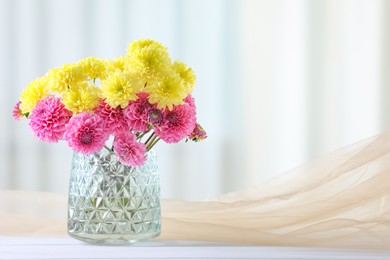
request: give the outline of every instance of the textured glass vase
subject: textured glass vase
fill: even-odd
[[[89,156],[77,153],[73,155],[70,181],[68,207],[68,232],[70,236],[83,241],[92,243],[115,244],[126,244],[155,237],[160,234],[160,181],[155,151],[147,152],[147,160],[143,167],[129,167],[120,163],[117,157],[113,152],[104,149],[100,152]]]

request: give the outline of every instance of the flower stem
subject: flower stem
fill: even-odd
[[[158,136],[149,146],[148,148],[147,146],[147,151],[151,150],[156,143],[161,140]]]
[[[104,144],[104,148],[108,150],[110,153],[112,150],[110,148],[105,145]]]
[[[149,137],[144,144],[147,146],[150,141],[152,140],[155,135],[155,132],[153,132]]]
[[[148,151],[155,141],[155,140],[159,138],[156,134],[154,137],[153,135],[153,137],[148,143],[146,146],[147,151]]]
[[[141,140],[143,136],[144,137],[147,133],[149,133],[152,128],[148,129],[145,133],[144,131],[143,133],[138,135],[137,138],[137,140]]]

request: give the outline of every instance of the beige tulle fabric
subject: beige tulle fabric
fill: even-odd
[[[260,245],[330,247],[378,249],[390,250],[390,130],[377,136],[340,150],[304,165],[266,183],[240,191],[228,194],[213,200],[196,202],[168,200],[162,200],[162,233],[159,239],[188,240],[209,240],[233,243],[246,243]],[[66,235],[66,195],[47,193],[12,191],[2,191],[0,195],[0,235]]]

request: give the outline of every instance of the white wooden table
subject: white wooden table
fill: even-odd
[[[29,237],[7,236],[0,236],[0,259],[91,259],[203,259],[334,259],[375,260],[377,259],[390,260],[390,251],[345,250],[339,249],[310,248],[288,247],[277,247],[238,245],[228,245],[224,244],[195,241],[166,241],[156,240],[139,243],[129,246],[99,246],[86,244],[73,239],[69,237]]]

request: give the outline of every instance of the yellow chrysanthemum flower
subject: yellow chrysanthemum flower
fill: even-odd
[[[65,92],[70,86],[79,84],[81,82],[87,80],[87,75],[83,73],[83,72],[80,66],[75,64],[64,64],[61,68],[57,68],[50,70],[47,74],[48,78],[50,78],[49,86],[48,87],[50,91],[56,92],[61,94]]]
[[[125,69],[125,57],[119,57],[112,60],[105,60],[105,78],[110,74],[111,74],[118,70],[120,71],[124,71]]]
[[[193,87],[195,83],[196,79],[195,73],[194,75],[192,68],[186,67],[188,66],[184,63],[179,61],[175,61],[173,64],[173,69],[179,74],[181,79],[184,81],[184,85],[186,88],[187,94],[191,94],[193,91]]]
[[[149,93],[149,101],[152,103],[157,103],[157,106],[159,109],[163,109],[167,107],[171,110],[173,109],[173,105],[179,105],[183,103],[183,99],[187,96],[186,89],[183,85],[183,81],[177,73],[171,72],[173,73],[166,74],[164,77],[157,81],[153,81],[150,85],[147,85],[144,89],[145,92]]]
[[[87,83],[88,82],[84,82],[73,86],[63,94],[62,101],[66,108],[71,111],[75,114],[83,112],[92,112],[99,104],[100,93],[100,89],[96,85]]]
[[[155,78],[161,76],[161,72],[162,73],[167,70],[171,67],[171,60],[169,56],[167,48],[161,44],[157,42],[152,40],[147,39],[134,42],[135,43],[130,44],[126,56],[126,61],[125,65],[127,69],[135,73],[147,81]]]
[[[80,68],[82,73],[88,76],[89,79],[94,79],[99,78],[104,74],[105,70],[105,64],[103,60],[93,57],[89,57],[79,61],[77,64]]]
[[[22,91],[20,99],[21,103],[20,105],[20,109],[22,112],[22,114],[30,113],[35,106],[37,105],[40,100],[48,96],[49,94],[47,93],[46,86],[49,78],[43,77],[36,79],[27,85],[27,87]]]
[[[106,79],[102,81],[102,97],[107,99],[104,101],[112,107],[120,106],[123,108],[127,106],[129,101],[136,100],[137,98],[137,93],[141,90],[143,86],[135,76],[126,71],[122,71],[116,70],[115,72],[109,75]]]
[[[142,39],[135,41],[128,45],[127,55],[129,55],[134,52],[135,52],[140,49],[147,47],[151,45],[157,45],[160,47],[158,48],[163,48],[167,50],[167,48],[163,45],[157,41],[150,39]]]

